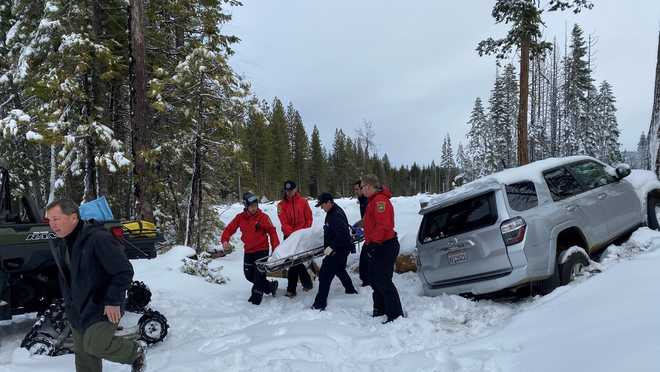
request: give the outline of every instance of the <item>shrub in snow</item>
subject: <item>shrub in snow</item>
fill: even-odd
[[[183,263],[182,272],[191,275],[203,277],[208,282],[218,284],[226,284],[230,279],[221,273],[223,267],[213,268],[209,268],[208,266],[212,259],[210,254],[206,252],[201,252],[197,257],[197,259],[191,258],[184,258]]]

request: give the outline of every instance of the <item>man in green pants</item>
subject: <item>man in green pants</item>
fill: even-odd
[[[45,208],[50,227],[57,237],[54,242],[54,257],[60,273],[60,287],[65,303],[67,316],[73,330],[76,372],[102,372],[102,358],[117,363],[132,365],[132,372],[143,372],[146,368],[144,347],[138,342],[115,336],[115,331],[122,316],[121,307],[125,300],[125,295],[133,276],[133,269],[120,244],[102,225],[93,223],[84,224],[79,217],[78,205],[69,200],[59,200],[51,203]]]

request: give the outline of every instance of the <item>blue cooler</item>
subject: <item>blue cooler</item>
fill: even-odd
[[[105,196],[103,196],[92,201],[81,204],[79,210],[80,214],[80,218],[85,221],[92,220],[92,219],[101,222],[110,221],[114,219],[113,215]]]

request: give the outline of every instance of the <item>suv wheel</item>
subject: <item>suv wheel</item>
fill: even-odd
[[[654,190],[648,194],[647,201],[647,215],[648,227],[654,230],[660,230],[660,190]]]
[[[569,283],[574,280],[577,276],[581,274],[584,269],[589,265],[589,261],[582,252],[572,252],[566,259],[564,263],[559,265],[560,284],[565,285]]]
[[[535,288],[535,292],[541,295],[546,295],[550,293],[557,287],[560,285],[560,278],[559,271],[557,265],[555,265],[555,269],[553,275],[546,279],[536,282]]]

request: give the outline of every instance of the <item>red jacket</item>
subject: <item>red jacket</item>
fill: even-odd
[[[244,244],[244,249],[245,253],[253,253],[263,251],[268,251],[269,247],[268,237],[270,237],[270,242],[274,250],[279,244],[279,239],[277,235],[276,230],[268,216],[259,209],[256,214],[251,215],[247,210],[237,215],[224,230],[221,239],[221,243],[228,242],[231,236],[240,228],[242,234],[241,239]]]
[[[389,199],[392,195],[390,191],[384,186],[382,191],[376,193],[369,199],[363,221],[364,225],[365,244],[374,243],[380,244],[397,236],[394,230],[394,209]]]
[[[293,233],[298,230],[311,227],[312,223],[312,213],[308,202],[297,193],[290,199],[283,198],[278,204],[278,216],[282,226],[282,231],[285,239]]]

